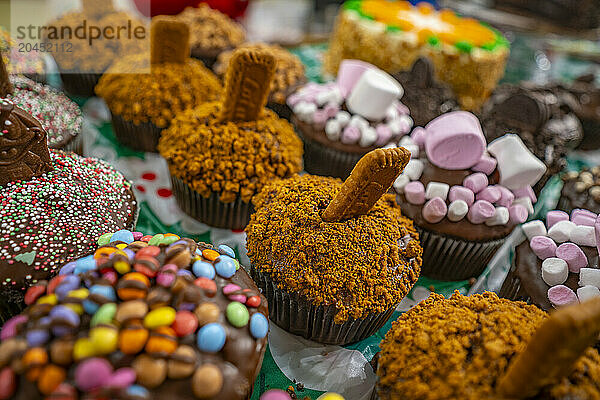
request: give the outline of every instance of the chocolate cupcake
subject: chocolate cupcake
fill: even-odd
[[[232,58],[226,79],[224,101],[206,103],[194,109],[189,109],[177,115],[169,128],[164,131],[158,147],[161,155],[168,161],[175,197],[183,211],[202,222],[214,227],[232,229],[242,229],[248,224],[252,210],[251,200],[267,183],[275,179],[288,177],[302,170],[302,146],[291,125],[286,121],[277,117],[273,112],[264,108],[275,66],[275,59],[269,52],[253,49],[242,49],[237,51]]]
[[[243,43],[246,35],[244,28],[226,15],[212,8],[205,3],[201,3],[196,7],[187,7],[184,11],[177,15],[177,18],[190,26],[190,34],[191,56],[202,61],[208,68],[212,68],[220,54],[225,51],[231,50]]]
[[[5,323],[0,334],[3,368],[0,373],[4,383],[0,388],[0,398],[31,399],[64,398],[156,399],[160,398],[241,400],[249,398],[266,348],[268,328],[266,301],[248,275],[235,259],[233,250],[224,245],[218,248],[171,234],[147,236],[123,230],[103,235],[100,246],[94,254],[64,265],[59,276],[47,282],[42,282],[28,290],[26,297],[29,307],[20,314]]]
[[[568,213],[575,209],[586,209],[596,213],[600,213],[600,167],[596,166],[591,168],[585,167],[580,171],[571,171],[564,173],[561,177],[563,182],[563,186],[557,208]]]
[[[539,193],[551,175],[557,174],[566,166],[566,151],[576,148],[582,140],[583,134],[581,124],[574,111],[575,99],[566,92],[527,84],[517,86],[505,84],[498,87],[492,96],[484,106],[481,115],[481,121],[486,138],[491,141],[507,133],[517,133],[529,149],[541,160],[547,165],[547,172],[534,187],[535,192]]]
[[[150,152],[155,152],[162,131],[167,128],[177,113],[197,106],[205,102],[216,100],[222,92],[221,84],[217,77],[199,61],[189,57],[189,30],[187,25],[173,17],[162,16],[153,18],[152,27],[152,57],[150,65],[146,54],[130,55],[114,63],[101,79],[96,89],[96,93],[105,100],[112,114],[113,127],[118,141],[134,150]]]
[[[555,400],[600,398],[600,385],[597,378],[600,373],[600,354],[592,347],[600,332],[600,299],[560,310],[550,315],[533,306],[498,298],[495,293],[487,292],[466,297],[456,293],[448,299],[435,293],[395,321],[380,345],[377,373],[378,381],[373,397],[380,400],[403,399],[550,399]]]
[[[266,296],[269,303],[271,321],[293,334],[322,343],[342,345],[359,341],[373,334],[382,327],[419,277],[422,250],[419,244],[419,237],[411,221],[404,217],[393,196],[386,193],[395,178],[407,163],[410,155],[404,148],[374,150],[361,159],[348,179],[342,184],[339,179],[307,175],[297,176],[268,184],[255,199],[256,211],[246,229],[248,255],[251,261],[251,275]]]
[[[121,174],[102,161],[53,150],[48,151],[46,134],[40,122],[7,100],[1,99],[0,104],[0,124],[5,128],[0,134],[0,222],[2,233],[0,240],[0,280],[4,283],[0,292],[0,320],[4,320],[21,309],[25,290],[40,281],[52,278],[62,264],[87,254],[96,247],[88,241],[106,231],[133,228],[137,219],[138,207],[130,185]]]
[[[46,63],[44,57],[44,53],[36,51],[21,51],[23,43],[12,38],[9,31],[0,26],[0,53],[10,75],[16,75],[21,74],[37,82],[46,82]]]
[[[422,275],[441,280],[461,280],[479,276],[500,246],[517,225],[526,221],[533,212],[533,204],[537,199],[532,188],[546,170],[546,166],[530,152],[517,135],[506,135],[487,145],[477,118],[464,110],[444,114],[432,121],[423,128],[416,128],[410,137],[403,138],[399,143],[412,151],[412,158],[402,175],[394,182],[394,187],[399,194],[398,201],[405,215],[414,220],[424,250]]]
[[[289,97],[287,103],[293,110],[292,121],[295,125],[304,143],[305,156],[304,161],[305,170],[312,174],[336,177],[344,179],[348,177],[358,160],[370,151],[396,141],[411,130],[413,122],[406,107],[399,100],[403,94],[402,86],[388,74],[369,64],[356,60],[343,60],[336,82],[321,85],[313,83],[308,84]]]
[[[307,82],[304,65],[297,56],[277,45],[269,45],[261,43],[251,43],[238,46],[238,48],[254,49],[259,50],[266,50],[272,53],[276,60],[276,66],[275,75],[271,85],[271,89],[266,106],[276,112],[279,117],[290,120],[292,112],[286,101],[287,97]],[[233,50],[220,54],[217,63],[214,67],[214,71],[222,78],[225,76],[229,63],[233,54]]]
[[[440,115],[448,112],[460,110],[458,102],[450,86],[437,80],[434,73],[434,67],[429,59],[422,57],[416,60],[410,70],[397,73],[392,76],[401,84],[405,91],[402,101],[408,108],[415,125],[419,126],[423,126]]]
[[[557,210],[549,211],[546,216],[546,224],[539,219],[523,225],[523,230],[528,238],[517,247],[513,263],[499,295],[512,299],[530,302],[548,311],[561,306],[586,300],[591,297],[600,297],[600,271],[598,263],[598,252],[594,227],[597,214],[585,209],[575,209],[570,214]]]

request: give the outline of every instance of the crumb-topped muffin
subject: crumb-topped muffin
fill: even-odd
[[[495,293],[488,292],[467,297],[456,293],[448,299],[435,293],[394,322],[380,345],[381,351],[378,362],[376,395],[379,400],[398,399],[497,399],[508,398],[497,394],[498,381],[507,371],[512,361],[526,349],[528,343],[548,316],[537,307],[500,298]],[[589,347],[575,364],[571,374],[546,386],[535,397],[525,396],[519,398],[554,399],[591,399],[600,397],[600,356],[597,350]]]

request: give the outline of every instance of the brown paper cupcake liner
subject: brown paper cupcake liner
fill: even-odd
[[[352,318],[341,324],[334,323],[334,318],[337,312],[335,306],[315,306],[307,299],[301,296],[296,292],[288,292],[279,288],[267,274],[262,273],[259,269],[251,265],[251,275],[257,285],[268,300],[270,320],[283,329],[291,333],[319,343],[335,345],[344,345],[360,341],[374,334],[387,322],[394,312],[394,307],[382,313],[373,314],[363,319],[356,319]]]
[[[250,216],[254,210],[252,204],[243,202],[239,196],[231,203],[224,203],[219,200],[219,194],[214,192],[207,198],[204,197],[179,178],[171,176],[173,192],[179,206],[185,213],[203,223],[217,228],[237,230],[243,230],[250,221]]]
[[[60,73],[64,88],[66,92],[72,95],[83,97],[92,97],[96,95],[94,89],[98,82],[102,74],[85,73],[71,73],[62,71]]]
[[[273,101],[269,101],[266,106],[268,108],[274,111],[279,117],[287,120],[290,121],[292,113],[292,111],[290,107],[286,104],[278,103]]]
[[[530,302],[530,297],[526,295],[524,296],[521,295],[521,279],[513,271],[515,267],[513,260],[513,264],[498,294],[500,297],[505,298],[512,300],[519,300],[527,302]]]
[[[464,280],[479,276],[484,270],[504,241],[503,239],[482,242],[468,241],[439,234],[416,226],[420,236],[421,245],[424,251],[422,256],[423,262],[421,274],[430,278],[449,281]]]
[[[118,115],[113,114],[112,117],[113,128],[115,133],[116,139],[122,144],[136,151],[151,152],[157,152],[157,146],[161,135],[162,129],[150,122],[138,124],[128,121]]]

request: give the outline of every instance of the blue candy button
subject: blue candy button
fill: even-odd
[[[267,335],[268,331],[268,320],[262,313],[256,313],[251,316],[250,322],[250,331],[253,337],[259,339],[263,338]]]
[[[235,253],[233,249],[227,245],[223,244],[222,244],[218,246],[218,249],[226,254],[232,258],[235,258]]]
[[[131,231],[127,230],[119,230],[112,235],[110,239],[110,242],[120,241],[125,243],[128,244],[132,243],[134,240],[133,234]]]
[[[75,274],[79,274],[87,272],[96,269],[96,261],[93,256],[94,255],[90,255],[77,260],[75,263],[76,265],[73,272]]]
[[[210,323],[201,328],[198,333],[197,339],[197,343],[200,350],[209,353],[215,353],[220,351],[223,347],[225,343],[226,339],[226,334],[224,328],[220,324],[216,323]]]
[[[222,255],[218,257],[218,258],[215,264],[216,273],[225,278],[229,278],[233,276],[236,271],[236,264],[234,259],[226,255]]]
[[[210,279],[215,279],[215,269],[212,264],[202,260],[198,260],[194,262],[192,267],[193,273],[198,277],[204,277]]]

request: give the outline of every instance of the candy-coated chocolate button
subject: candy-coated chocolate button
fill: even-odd
[[[198,333],[197,342],[198,346],[200,350],[209,353],[216,353],[220,351],[223,347],[225,343],[226,337],[226,333],[224,328],[220,324],[216,323],[210,323],[201,328]]]
[[[218,246],[218,248],[219,250],[227,255],[232,258],[235,258],[235,253],[233,249],[227,245],[223,244],[222,244]]]
[[[240,328],[248,324],[249,317],[249,313],[246,307],[242,304],[236,301],[229,303],[226,309],[226,315],[229,322],[234,326]]]
[[[144,326],[149,329],[153,329],[157,328],[161,326],[167,326],[171,325],[175,321],[176,313],[174,309],[170,307],[161,307],[151,311],[145,316],[144,321]]]
[[[259,339],[263,338],[267,335],[268,331],[268,320],[262,313],[256,313],[251,316],[250,322],[250,331],[253,337]]]
[[[198,260],[193,263],[192,270],[196,277],[204,277],[210,279],[215,279],[215,269],[212,264],[203,260]]]
[[[202,256],[207,259],[207,260],[212,261],[216,260],[220,255],[219,253],[211,249],[206,249],[202,251]]]
[[[171,326],[175,332],[178,337],[186,336],[192,333],[197,329],[198,325],[198,320],[196,316],[190,311],[181,310],[176,312],[175,320]]]
[[[252,296],[248,298],[246,302],[246,305],[252,307],[259,307],[261,303],[261,299],[260,296]]]
[[[216,365],[210,364],[204,364],[197,369],[192,379],[192,388],[195,395],[201,399],[209,398],[217,396],[221,391],[223,384],[223,375],[220,369]]]
[[[225,255],[221,255],[215,263],[215,268],[217,273],[221,276],[225,278],[229,278],[233,276],[237,270],[236,265],[234,261],[231,257]]]

